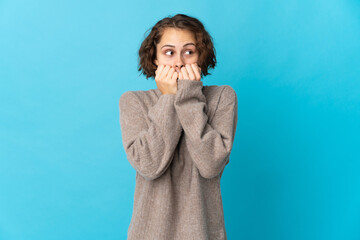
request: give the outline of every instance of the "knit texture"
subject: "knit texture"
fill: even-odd
[[[237,122],[237,98],[236,93],[230,85],[218,85],[203,86],[203,81],[187,80],[178,80],[178,89],[176,94],[162,94],[158,88],[145,91],[128,91],[122,94],[119,100],[120,123],[123,145],[128,161],[136,171],[136,183],[134,197],[133,213],[127,234],[128,240],[227,240],[220,186],[220,180],[225,167],[228,163],[234,140]]]

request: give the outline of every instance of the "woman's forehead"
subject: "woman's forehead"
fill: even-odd
[[[194,35],[191,31],[187,30],[179,30],[172,28],[165,30],[161,38],[160,44],[164,45],[165,44],[176,45],[183,46],[184,44],[191,43],[195,43],[195,40]]]

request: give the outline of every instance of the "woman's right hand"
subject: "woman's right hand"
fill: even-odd
[[[155,80],[158,88],[162,93],[163,94],[176,94],[177,90],[177,84],[178,74],[172,66],[160,64],[155,72]]]

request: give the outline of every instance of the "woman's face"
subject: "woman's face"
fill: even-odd
[[[180,72],[181,67],[185,67],[185,64],[197,63],[199,55],[195,45],[196,43],[194,35],[191,31],[172,28],[165,28],[164,32],[160,42],[156,45],[156,58],[154,62],[157,66],[162,64],[167,65],[174,67],[177,72]]]

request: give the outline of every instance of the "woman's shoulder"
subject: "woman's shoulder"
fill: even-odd
[[[145,103],[152,103],[157,99],[158,99],[161,94],[160,90],[158,89],[151,89],[147,90],[131,90],[127,91],[122,94],[121,95],[119,101],[122,102],[128,102],[135,101]]]
[[[204,85],[204,94],[208,95],[209,96],[214,96],[216,95],[220,97],[221,96],[227,97],[230,98],[236,98],[236,93],[234,89],[234,88],[229,85]]]

